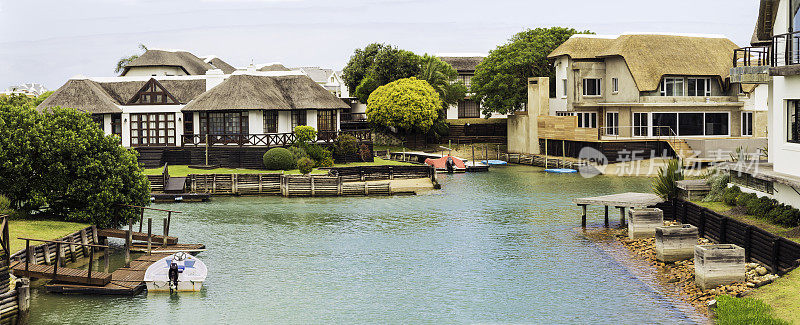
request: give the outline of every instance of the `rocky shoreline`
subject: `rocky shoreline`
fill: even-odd
[[[722,286],[708,290],[703,290],[696,285],[694,279],[694,260],[679,261],[674,263],[667,263],[656,261],[655,238],[632,240],[627,237],[627,230],[622,229],[615,236],[619,242],[639,258],[646,260],[657,270],[657,279],[664,284],[670,284],[678,288],[675,293],[676,297],[691,304],[701,313],[708,314],[710,306],[714,306],[716,302],[715,297],[719,295],[729,295],[739,297],[745,296],[756,288],[773,282],[778,276],[774,274],[769,274],[766,268],[756,263],[748,263],[746,267],[746,278],[745,282]],[[710,239],[698,238],[698,245],[711,245]],[[666,222],[665,225],[678,224],[674,222]]]

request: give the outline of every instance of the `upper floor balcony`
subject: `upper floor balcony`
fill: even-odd
[[[770,71],[771,63],[774,62],[774,56],[769,46],[763,47],[746,47],[734,50],[733,63],[733,67],[730,71],[731,79],[731,83],[756,84],[761,84],[769,82]]]

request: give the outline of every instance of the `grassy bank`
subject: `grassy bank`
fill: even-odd
[[[718,306],[715,312],[718,325],[731,325],[760,324],[765,325],[776,324],[789,324],[789,322],[779,319],[775,317],[776,312],[768,304],[761,300],[753,298],[737,298],[729,296],[721,296],[717,298]]]
[[[169,174],[172,176],[182,177],[191,174],[246,174],[269,173],[276,173],[276,171],[238,168],[195,169],[184,165],[171,165],[169,168]],[[335,164],[334,167],[372,166],[391,165],[412,165],[409,163],[382,159],[376,157],[373,162],[363,162],[343,164]],[[163,168],[155,168],[145,169],[145,175],[158,175],[163,172]],[[316,169],[311,174],[326,174],[328,171]],[[285,174],[300,174],[296,168],[295,170],[286,171]]]
[[[729,206],[722,202],[708,202],[692,201],[696,204],[710,209],[721,214],[735,219],[748,224],[756,226],[773,234],[787,238],[796,242],[800,242],[800,229],[796,228],[788,228],[773,224],[756,216],[749,215],[744,213],[739,209]]]
[[[9,226],[11,253],[15,253],[20,250],[25,248],[25,240],[17,239],[21,237],[50,240],[62,237],[89,226],[88,224],[48,220],[12,219],[9,222]],[[41,242],[31,242],[31,246],[41,244]]]
[[[779,318],[795,324],[800,324],[800,268],[793,271],[776,280],[772,284],[761,287],[755,291],[752,297],[759,299],[763,301],[774,309],[774,314]]]

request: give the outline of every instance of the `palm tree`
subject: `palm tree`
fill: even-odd
[[[119,73],[123,71],[125,67],[126,66],[131,62],[137,59],[140,55],[141,54],[135,54],[128,57],[124,57],[122,58],[118,61],[115,69],[115,73]],[[138,47],[142,52],[146,52],[147,51],[147,47],[145,45],[140,43]]]
[[[463,83],[457,80],[458,74],[456,70],[449,64],[434,56],[426,54],[421,58],[421,70],[417,78],[428,82],[440,96],[445,106],[455,104],[464,98],[467,90]]]

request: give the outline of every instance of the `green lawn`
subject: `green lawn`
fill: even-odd
[[[255,169],[233,168],[199,169],[190,168],[185,165],[169,165],[169,172],[170,176],[182,177],[191,174],[245,174],[268,173],[279,173],[279,171],[259,170]],[[344,164],[334,164],[335,167],[370,166],[389,165],[413,165],[409,163],[382,159],[376,157],[373,162],[364,162]],[[163,167],[146,169],[145,170],[145,175],[160,175],[163,171]],[[316,169],[311,174],[326,174],[328,171]],[[286,171],[285,174],[299,174],[299,172],[296,168],[295,170]]]
[[[692,201],[693,203],[710,209],[721,214],[728,216],[748,224],[753,225],[779,236],[785,237],[796,242],[800,242],[800,238],[796,229],[783,227],[776,225],[752,215],[744,215],[729,213],[729,211],[733,208],[722,202],[708,202]]]
[[[11,253],[15,253],[20,250],[25,248],[25,241],[17,238],[22,237],[37,239],[53,240],[75,232],[89,226],[88,224],[47,220],[15,219],[9,219],[9,226]],[[42,244],[41,242],[31,242],[31,246]]]
[[[717,324],[722,325],[740,325],[757,324],[761,325],[782,324],[789,324],[788,322],[775,318],[777,312],[765,302],[761,300],[753,298],[737,298],[725,295],[717,298],[718,305],[715,313]]]
[[[800,269],[797,269],[777,279],[774,283],[758,288],[752,296],[762,300],[773,308],[776,316],[782,319],[795,324],[800,324]]]

